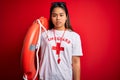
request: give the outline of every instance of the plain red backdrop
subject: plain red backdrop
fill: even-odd
[[[72,26],[73,26],[74,30],[80,34],[81,36],[83,52],[84,56],[82,57],[81,58],[81,80],[120,80],[120,57],[119,59],[120,53],[119,49],[120,41],[120,31],[119,33],[120,27],[120,1],[118,0],[62,0],[61,1],[66,1],[69,12]],[[26,0],[28,1],[22,0],[1,0],[0,3],[0,80],[22,80],[22,74],[20,62],[21,54],[22,47],[24,38],[26,33],[33,21],[41,16],[43,16],[49,18],[49,13],[50,3],[58,0]]]

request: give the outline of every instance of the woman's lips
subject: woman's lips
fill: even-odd
[[[59,21],[57,21],[56,24],[61,24],[61,22]]]

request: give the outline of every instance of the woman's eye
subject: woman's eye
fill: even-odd
[[[61,17],[65,15],[60,15]]]
[[[58,15],[53,13],[52,16],[52,17],[56,17]]]

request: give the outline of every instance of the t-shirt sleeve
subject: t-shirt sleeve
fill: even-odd
[[[75,33],[74,33],[73,37],[73,41],[72,52],[72,56],[83,56],[82,49],[81,41],[80,36],[79,34]]]

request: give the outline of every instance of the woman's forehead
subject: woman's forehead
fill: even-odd
[[[53,9],[52,13],[63,13],[64,15],[65,11],[63,8],[57,7]]]

